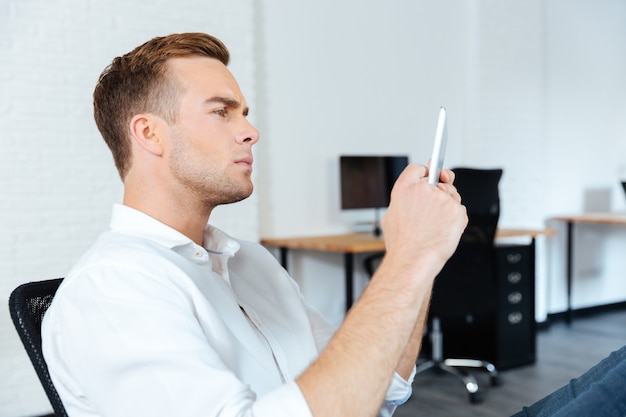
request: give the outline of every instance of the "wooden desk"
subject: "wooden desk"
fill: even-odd
[[[566,264],[567,296],[566,321],[569,325],[572,320],[571,298],[572,292],[573,270],[573,230],[574,224],[591,224],[614,225],[626,226],[626,213],[602,212],[591,212],[575,215],[566,215],[553,217],[552,220],[561,221],[566,222]]]
[[[280,248],[280,262],[284,268],[288,269],[288,249],[296,249],[339,253],[344,255],[344,272],[346,296],[346,311],[351,307],[353,300],[354,255],[361,253],[384,252],[385,248],[383,239],[368,233],[350,233],[352,234],[282,238],[261,238],[261,245]],[[532,254],[534,249],[535,238],[540,235],[551,235],[557,232],[551,229],[540,230],[522,229],[498,229],[496,233],[496,239],[522,237],[531,237]]]

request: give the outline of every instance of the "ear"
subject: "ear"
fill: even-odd
[[[134,142],[146,151],[155,155],[156,156],[163,156],[163,144],[161,136],[162,130],[160,126],[162,122],[159,118],[151,114],[138,114],[133,117],[130,122],[130,132]]]

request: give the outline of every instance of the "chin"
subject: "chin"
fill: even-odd
[[[241,190],[241,192],[239,193],[235,193],[231,194],[225,198],[223,200],[220,204],[230,204],[242,201],[249,197],[252,193],[254,188],[250,187],[249,189],[245,190]]]

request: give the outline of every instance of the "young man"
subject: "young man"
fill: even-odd
[[[124,185],[123,204],[114,206],[111,226],[71,270],[58,291],[43,324],[43,349],[53,380],[70,416],[188,416],[355,417],[388,415],[410,395],[414,365],[419,349],[433,280],[455,248],[468,219],[449,170],[443,170],[438,187],[427,184],[428,168],[411,164],[397,180],[383,225],[387,254],[370,283],[336,332],[307,305],[294,282],[269,252],[258,244],[236,240],[208,224],[212,208],[244,199],[252,193],[252,149],[260,134],[247,120],[248,107],[236,81],[227,68],[229,53],[219,40],[206,34],[188,33],[153,39],[114,61],[101,75],[94,93],[95,120],[111,151]]]

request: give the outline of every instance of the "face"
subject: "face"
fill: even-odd
[[[253,158],[251,148],[259,139],[258,131],[247,121],[248,107],[236,81],[228,69],[219,60],[203,57],[175,58],[167,63],[170,73],[176,80],[182,91],[179,111],[175,123],[169,125],[169,166],[180,196],[192,198],[209,209],[221,204],[236,202],[248,197],[254,188],[251,179]]]

